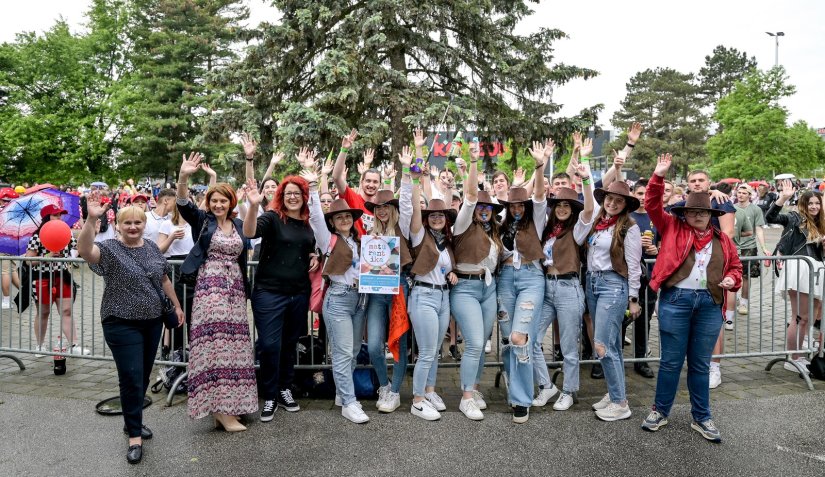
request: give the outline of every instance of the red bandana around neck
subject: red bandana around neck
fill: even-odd
[[[557,222],[554,226],[552,230],[548,233],[547,238],[548,239],[552,238],[557,237],[564,231],[563,225],[565,225],[561,222]]]
[[[712,240],[713,236],[713,228],[709,227],[706,231],[700,231],[695,228],[692,228],[693,233],[694,237],[694,248],[696,252],[700,251]]]
[[[616,224],[618,220],[618,215],[607,218],[603,218],[595,225],[595,230],[599,231],[608,229]]]

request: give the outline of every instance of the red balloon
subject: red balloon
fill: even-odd
[[[46,249],[53,253],[60,253],[70,243],[72,234],[68,224],[61,220],[51,220],[43,225],[40,231],[40,242]]]

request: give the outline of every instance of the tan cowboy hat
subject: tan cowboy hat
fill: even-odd
[[[393,192],[386,189],[378,191],[373,197],[372,201],[365,203],[365,207],[371,212],[374,212],[374,207],[382,205],[391,205],[398,209],[399,207],[399,200],[395,198]]]
[[[548,206],[552,207],[563,201],[568,202],[573,210],[577,213],[581,212],[583,210],[584,204],[579,200],[577,192],[573,189],[566,187],[562,187],[554,197],[548,199]]]
[[[350,208],[344,199],[337,199],[330,204],[329,212],[325,213],[324,216],[325,220],[330,228],[329,221],[337,214],[341,213],[348,212],[352,215],[353,221],[358,220],[363,214],[363,210]]]
[[[508,192],[507,200],[499,200],[500,203],[508,206],[513,203],[523,203],[532,205],[532,199],[527,192],[526,188],[520,187],[511,187]]]
[[[612,194],[624,197],[626,202],[625,210],[630,211],[636,211],[640,206],[640,201],[632,194],[628,185],[622,181],[612,182],[607,189],[599,188],[594,190],[593,194],[595,199],[599,205],[603,204],[604,199],[607,194]]]
[[[491,197],[487,191],[479,191],[478,193],[476,205],[487,205],[492,206],[495,214],[500,213],[504,209],[504,205],[497,203],[493,202]]]
[[[430,213],[437,212],[443,212],[447,217],[451,223],[454,223],[457,215],[456,211],[448,207],[444,201],[440,199],[432,199],[428,204],[427,208],[421,210],[422,218],[423,221],[426,221]]]
[[[710,194],[705,192],[691,192],[687,197],[685,205],[683,206],[672,207],[671,212],[682,216],[686,210],[704,210],[710,212],[712,216],[721,216],[726,214],[726,212],[722,210],[712,208]]]

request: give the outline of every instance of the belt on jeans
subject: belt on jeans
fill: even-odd
[[[415,281],[413,285],[415,287],[419,286],[438,290],[446,290],[448,289],[448,285],[438,285],[420,281]]]
[[[339,282],[334,281],[330,281],[329,287],[336,286],[336,287],[345,288],[349,290],[353,290],[358,291],[359,286],[357,282],[353,285],[350,285]]]
[[[484,273],[476,274],[470,274],[456,273],[457,278],[461,279],[472,280],[483,280],[485,279],[485,275]]]
[[[546,274],[546,277],[550,279],[562,280],[565,279],[578,279],[580,275],[576,272],[571,272],[569,273],[555,275],[551,274]]]

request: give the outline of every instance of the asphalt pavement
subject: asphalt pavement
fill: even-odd
[[[96,415],[92,401],[0,393],[0,476],[184,475],[256,475],[336,475],[474,475],[705,476],[825,476],[825,392],[817,391],[795,395],[714,403],[715,420],[723,435],[723,444],[708,443],[690,428],[689,406],[680,403],[674,407],[669,425],[653,435],[638,428],[648,410],[635,406],[631,419],[612,423],[599,422],[589,410],[554,412],[550,407],[532,412],[528,424],[513,425],[510,413],[488,412],[483,422],[470,421],[457,411],[447,411],[440,422],[426,422],[409,414],[406,404],[390,415],[379,415],[368,401],[364,403],[371,421],[361,426],[348,422],[335,410],[315,410],[288,413],[278,409],[274,421],[265,424],[250,415],[248,432],[233,434],[215,430],[210,419],[191,421],[182,405],[165,407],[156,402],[146,410],[145,421],[154,431],[155,437],[145,443],[144,461],[132,466],[125,461],[126,437],[122,432],[122,417]]]

